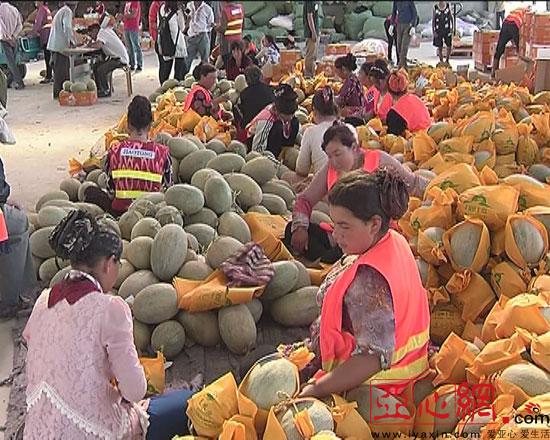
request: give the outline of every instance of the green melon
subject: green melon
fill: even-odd
[[[149,200],[141,198],[143,199],[137,199],[130,204],[129,210],[136,211],[140,213],[145,217],[154,217],[156,214],[156,204]]]
[[[261,205],[257,205],[250,207],[247,211],[247,213],[251,213],[254,212],[264,214],[270,214],[269,210],[265,207]]]
[[[178,311],[176,291],[172,285],[164,283],[157,283],[144,288],[135,297],[133,305],[133,311],[135,318],[146,324],[157,324],[168,320],[175,316]]]
[[[453,229],[453,233],[450,240],[450,249],[447,249],[456,264],[461,267],[467,268],[471,266],[475,256],[479,247],[482,231],[483,229],[481,225],[472,223],[467,221],[462,222]]]
[[[72,268],[70,265],[69,265],[58,271],[53,277],[50,281],[49,285],[50,289],[52,287],[60,281],[65,278],[65,277]]]
[[[121,233],[120,228],[117,222],[114,218],[107,214],[106,214],[101,217],[97,219],[98,225],[103,228],[105,229],[109,229],[119,236],[120,237],[121,237]]]
[[[183,227],[183,218],[177,208],[172,206],[167,206],[158,210],[155,217],[159,222],[163,226],[170,224],[175,224]]]
[[[48,206],[46,207],[42,207],[38,214],[38,222],[40,227],[44,227],[55,226],[61,222],[67,215],[66,211],[58,207]]]
[[[184,137],[190,140],[197,146],[199,150],[204,150],[205,148],[205,146],[203,142],[196,136],[189,134],[185,134]]]
[[[191,250],[195,252],[199,252],[199,244],[196,238],[192,235],[188,235],[187,237],[188,241],[188,251]],[[187,258],[186,256],[186,260],[187,262]]]
[[[325,223],[332,224],[332,220],[330,216],[324,213],[319,211],[313,210],[311,214],[310,221],[310,223],[316,224],[318,225],[323,222]]]
[[[85,83],[80,82],[76,82],[71,85],[70,90],[71,93],[80,93],[85,92],[87,91],[87,87]]]
[[[232,190],[236,192],[236,198],[237,202],[242,209],[247,209],[252,206],[261,204],[262,198],[262,192],[260,186],[250,177],[244,174],[238,173],[232,173],[224,175]]]
[[[136,347],[139,352],[143,352],[147,351],[151,341],[151,336],[152,332],[151,327],[135,319],[133,321],[133,329],[134,343]]]
[[[151,346],[154,351],[161,351],[167,359],[174,359],[184,348],[186,336],[183,326],[177,321],[173,320],[168,320],[170,321],[163,322],[156,326],[151,335]]]
[[[222,94],[227,92],[231,89],[231,85],[230,81],[224,79],[218,82],[218,88]]]
[[[290,188],[284,184],[280,183],[282,181],[275,180],[271,180],[262,186],[262,190],[264,194],[273,194],[279,196],[285,201],[287,209],[291,209],[294,203],[296,197],[294,191]]]
[[[264,156],[259,152],[257,151],[251,151],[245,155],[245,158],[246,162],[249,162],[256,158],[260,158]]]
[[[537,220],[533,218],[518,218],[510,220],[513,233],[513,238],[520,253],[527,264],[531,266],[538,264],[544,256],[547,250],[544,234],[546,229],[544,227],[542,232],[536,227]],[[506,236],[506,240],[510,237]],[[512,258],[508,254],[508,258]]]
[[[78,207],[76,203],[70,201],[64,200],[51,200],[45,203],[41,206],[44,207],[53,206],[62,208],[68,213],[69,213],[73,210],[78,210]]]
[[[245,354],[255,347],[256,341],[257,331],[253,316],[245,305],[241,304],[232,306],[225,307],[219,310],[218,315],[218,324],[221,338],[231,352],[240,355]]]
[[[206,182],[204,191],[205,203],[207,207],[213,210],[216,214],[220,215],[231,210],[233,203],[233,195],[230,187],[226,180],[222,177],[212,177]]]
[[[287,440],[302,440],[302,436],[298,431],[296,427],[294,418],[297,411],[302,411],[306,410],[313,425],[315,435],[316,434],[323,431],[333,431],[334,427],[334,423],[331,411],[322,402],[313,400],[303,400],[289,407],[288,411],[278,415],[278,418],[285,434]]]
[[[46,202],[54,200],[60,200],[69,201],[69,196],[66,192],[58,190],[59,191],[53,191],[45,194],[40,198],[36,204],[35,208],[36,212],[39,212],[42,207]]]
[[[104,211],[98,206],[94,204],[85,202],[77,202],[76,204],[77,208],[86,212],[92,216],[92,217],[96,218],[101,216],[104,215]]]
[[[123,214],[120,218],[118,222],[121,233],[123,239],[129,240],[131,239],[132,231],[135,225],[143,218],[142,214],[136,211],[128,211]]]
[[[179,161],[180,161],[192,153],[198,151],[198,147],[190,140],[187,138],[179,137],[175,137],[168,140],[167,144],[170,150],[170,154]]]
[[[214,151],[204,149],[190,153],[180,162],[179,175],[183,182],[190,182],[192,177],[194,173],[201,169],[205,168],[208,162],[217,156]]]
[[[196,261],[198,258],[196,251],[192,249],[188,248],[186,253],[185,263],[193,261]],[[188,240],[189,242],[189,237],[193,237],[192,235],[190,236],[188,234]],[[198,247],[198,242],[197,245]]]
[[[98,185],[93,182],[88,181],[84,181],[80,186],[79,188],[78,195],[78,201],[83,202],[85,199],[85,194],[87,189],[91,187],[98,187],[96,186]]]
[[[149,217],[145,217],[138,221],[132,229],[131,237],[132,242],[135,238],[142,236],[146,236],[154,238],[160,230],[161,226],[159,222],[155,218]]]
[[[241,216],[234,212],[224,212],[219,219],[218,233],[223,236],[229,236],[234,238],[245,244],[251,241],[251,233],[247,223],[243,219]]]
[[[80,181],[74,178],[68,178],[63,180],[62,180],[59,187],[61,191],[65,192],[69,196],[69,200],[74,202],[78,201],[78,192],[81,185]]]
[[[546,183],[547,183],[550,178],[550,167],[547,166],[543,164],[535,164],[530,166],[528,171],[530,176],[534,177],[536,179],[541,182]]]
[[[212,244],[209,247],[206,254],[206,260],[209,266],[215,269],[218,269],[224,261],[237,252],[244,245],[233,237],[223,236],[214,240]]]
[[[243,157],[235,153],[227,153],[223,153],[209,161],[206,167],[217,171],[222,174],[225,174],[233,172],[240,172],[244,165],[245,165],[245,161]]]
[[[279,261],[272,264],[275,272],[273,277],[266,287],[261,297],[262,301],[272,301],[282,297],[289,293],[298,280],[299,272],[293,261]]]
[[[195,224],[199,223],[208,225],[215,229],[217,228],[218,224],[218,217],[216,213],[209,208],[204,208],[195,214],[186,217],[184,222],[186,226],[188,225]]]
[[[155,142],[168,146],[168,142],[172,139],[172,137],[169,133],[163,132],[161,132],[157,134],[154,140],[155,140]]]
[[[258,322],[261,318],[263,311],[263,306],[261,302],[261,301],[254,297],[251,301],[245,304],[249,310],[253,317],[256,324],[258,323]]]
[[[242,168],[242,173],[247,175],[260,185],[263,185],[275,177],[276,177],[276,168],[274,163],[269,159],[265,157],[258,157],[246,163]]]
[[[220,173],[212,169],[207,168],[196,171],[191,179],[191,184],[199,189],[204,192],[205,187],[206,183],[210,178],[215,177],[223,177]]]
[[[278,323],[287,327],[292,327],[309,326],[313,321],[319,317],[320,313],[320,308],[317,303],[316,297],[318,289],[317,285],[316,286],[304,287],[296,291],[289,293],[274,301],[270,306],[270,312],[273,319]]]
[[[151,247],[152,249],[153,239],[149,236],[139,236],[132,240],[128,246],[127,251],[127,258],[130,263],[138,270],[146,270],[150,269],[151,264],[150,263]]]
[[[71,88],[73,83],[70,81],[67,80],[63,82],[62,86],[64,91],[69,92],[71,91]]]
[[[39,270],[39,279],[45,283],[49,283],[58,272],[64,268],[69,266],[70,262],[57,258],[53,257],[46,260],[40,265]]]
[[[142,290],[151,285],[159,283],[159,279],[149,270],[140,270],[130,274],[120,285],[118,292],[118,295],[125,299],[131,296],[135,296]]]
[[[298,270],[298,278],[296,284],[292,287],[291,291],[295,291],[305,287],[311,286],[311,279],[308,271],[305,265],[297,260],[293,261]]]
[[[285,214],[287,210],[287,206],[284,200],[280,197],[274,194],[263,194],[261,204],[267,208],[271,214],[276,215],[281,215]]]
[[[550,374],[533,364],[529,363],[518,364],[512,365],[503,370],[499,379],[517,386],[525,392],[528,396],[533,397],[540,395],[545,394],[550,392]]]
[[[205,262],[201,260],[197,260],[195,261],[186,261],[184,265],[181,268],[177,275],[178,277],[193,280],[203,280],[207,278],[214,270]]]
[[[205,249],[213,242],[216,236],[216,230],[212,227],[206,224],[196,223],[184,227],[185,232],[194,236],[198,241],[200,246]]]
[[[49,243],[49,237],[53,231],[55,227],[48,227],[37,230],[30,237],[30,246],[32,254],[37,257],[43,259],[47,259],[51,258],[55,256],[55,251],[51,247]]]
[[[172,223],[161,228],[153,243],[151,251],[151,269],[160,280],[170,282],[177,273],[185,261],[187,247],[188,249],[187,235],[181,227]]]
[[[135,272],[135,268],[134,267],[129,261],[125,259],[121,259],[120,264],[119,273],[116,281],[113,287],[120,290],[120,288],[122,284],[129,276]]]
[[[190,215],[199,212],[204,206],[204,197],[202,192],[194,186],[186,184],[177,184],[168,189],[165,194],[165,198],[168,205],[174,206],[185,215]]]
[[[89,181],[97,184],[99,176],[100,176],[103,171],[100,169],[94,169],[89,172],[86,177],[86,181]]]
[[[176,98],[176,101],[179,102],[183,103],[188,95],[189,92],[183,87],[176,87],[173,91]]]
[[[191,313],[184,311],[180,311],[177,316],[177,319],[184,328],[187,336],[200,345],[207,347],[213,347],[217,345],[221,342],[221,338],[218,326],[218,319],[217,312],[214,311]]]
[[[214,151],[216,154],[220,155],[224,153],[226,153],[226,148],[224,143],[219,139],[213,139],[206,143],[206,149]]]
[[[165,81],[164,81],[161,87],[165,91],[172,89],[178,86],[179,85],[179,81],[176,79],[169,79]]]
[[[245,89],[248,87],[246,80],[245,75],[241,74],[235,78],[234,83],[236,91],[240,93]]]

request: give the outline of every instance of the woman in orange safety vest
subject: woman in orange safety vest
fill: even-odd
[[[319,398],[346,392],[367,382],[392,394],[399,395],[412,384],[428,372],[428,350],[430,317],[427,296],[422,284],[414,257],[406,239],[389,227],[391,220],[400,218],[407,210],[409,198],[407,187],[400,177],[385,170],[369,173],[359,169],[347,175],[337,182],[329,194],[330,213],[335,227],[333,236],[347,257],[335,265],[319,289],[317,300],[321,308],[320,318],[312,325],[311,347],[321,362],[321,368],[301,393],[301,397],[310,396]]]
[[[230,116],[220,107],[220,103],[227,101],[229,98],[224,94],[213,99],[211,91],[215,87],[217,76],[217,71],[215,67],[210,64],[200,62],[193,71],[193,76],[197,82],[192,88],[190,92],[187,96],[184,103],[184,111],[191,109],[201,116],[211,116],[216,119],[219,119]]]
[[[515,47],[518,52],[519,58],[525,61],[531,61],[519,54],[520,30],[523,27],[526,13],[530,11],[530,7],[526,8],[519,8],[512,11],[510,13],[504,20],[500,30],[497,44],[494,55],[491,74],[494,77],[499,68],[500,60],[505,51],[506,46],[509,41],[512,41]]]

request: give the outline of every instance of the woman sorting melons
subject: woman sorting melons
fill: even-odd
[[[379,150],[366,150],[361,148],[356,135],[349,126],[337,120],[324,134],[322,147],[328,157],[328,163],[316,174],[308,187],[296,199],[291,222],[287,227],[285,233],[285,244],[290,245],[294,252],[311,261],[321,260],[322,262],[333,263],[341,256],[341,251],[332,239],[330,231],[326,231],[316,224],[310,224],[310,219],[313,208],[322,200],[341,177],[350,171],[361,169],[369,173],[374,172],[381,168],[389,168],[399,175],[403,180],[409,194],[419,197],[423,197],[424,191],[428,184],[428,180],[411,172],[402,166],[400,162],[386,152]],[[357,204],[363,204],[364,200],[358,199]]]
[[[70,260],[72,269],[65,278],[41,294],[34,307],[23,334],[28,346],[26,365],[27,382],[26,399],[28,408],[25,425],[24,437],[31,439],[136,439],[145,437],[149,440],[171,438],[175,435],[188,433],[186,409],[191,392],[186,390],[176,391],[144,400],[147,382],[134,345],[132,316],[129,306],[122,298],[109,294],[118,276],[123,241],[110,229],[99,226],[92,216],[82,211],[72,211],[56,228],[50,237],[50,244],[59,258]]]
[[[222,119],[227,120],[232,118],[231,114],[220,107],[220,104],[229,100],[228,96],[224,94],[214,98],[211,92],[216,83],[217,77],[217,69],[213,66],[209,64],[200,62],[194,69],[192,73],[194,78],[198,82],[192,88],[186,98],[184,104],[184,111],[193,110],[200,116],[210,116],[216,119]]]
[[[335,265],[319,289],[318,302],[322,305],[320,318],[312,326],[311,347],[322,364],[313,382],[303,388],[300,396],[326,397],[332,394],[340,394],[357,387],[369,380],[372,385],[384,389],[394,395],[400,394],[428,371],[429,306],[413,255],[406,239],[389,227],[390,221],[398,219],[407,211],[409,188],[400,177],[384,170],[369,174],[361,169],[346,175],[335,184],[329,195],[330,214],[334,224],[334,238],[347,257]]]
[[[358,78],[362,85],[368,89],[366,93],[364,115],[364,119],[368,120],[374,117],[383,115],[383,120],[391,107],[391,97],[388,93],[387,80],[390,74],[387,63],[384,59],[379,58],[371,62],[365,62],[361,67],[358,74]]]

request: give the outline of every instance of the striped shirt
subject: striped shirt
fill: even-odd
[[[2,2],[0,5],[0,40],[14,40],[22,30],[22,19],[21,15],[16,7],[6,2]]]

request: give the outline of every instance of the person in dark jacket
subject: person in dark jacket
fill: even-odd
[[[411,36],[414,35],[415,31],[414,27],[418,24],[418,15],[414,1],[398,1],[394,0],[391,18],[392,22],[398,21],[396,26],[390,26],[389,33],[394,36],[396,43],[399,56],[398,55],[399,63],[397,66],[407,68],[407,55]]]
[[[238,75],[243,74],[245,70],[248,66],[253,65],[253,61],[245,54],[243,42],[239,41],[235,41],[231,43],[231,55],[227,62],[225,69],[226,71],[226,78],[229,80],[234,80]]]
[[[261,81],[261,69],[257,66],[253,65],[248,67],[244,72],[248,87],[241,92],[240,97],[240,104],[236,110],[241,112],[242,116],[243,127],[246,127],[262,109],[263,110],[267,105],[272,103],[274,99],[273,88]]]

